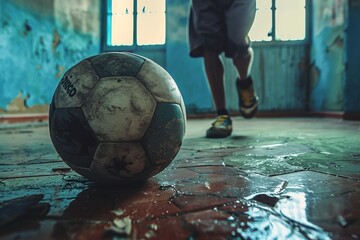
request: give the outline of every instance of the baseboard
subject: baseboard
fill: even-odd
[[[256,118],[282,118],[303,117],[316,117],[333,118],[342,119],[345,113],[341,112],[319,112],[297,111],[260,111],[256,114]],[[216,118],[216,114],[188,114],[187,118],[192,119],[212,118]],[[233,116],[239,116],[241,115],[237,112],[231,112],[232,117]]]
[[[48,114],[46,113],[33,113],[29,114],[0,114],[0,124],[7,123],[11,124],[14,123],[18,123],[37,122],[43,122],[48,121]]]
[[[345,112],[343,116],[343,119],[346,120],[360,121],[360,112]]]

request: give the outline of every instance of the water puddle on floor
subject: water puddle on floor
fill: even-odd
[[[309,239],[318,239],[331,240],[330,236],[321,228],[311,223],[307,219],[307,209],[306,194],[299,192],[287,192],[286,194],[266,193],[260,193],[254,194],[246,198],[250,206],[246,213],[249,217],[249,221],[247,222],[248,228],[243,229],[239,232],[240,236],[246,239]]]

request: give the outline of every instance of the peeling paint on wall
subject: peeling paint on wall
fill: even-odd
[[[23,96],[23,92],[19,92],[15,99],[14,99],[7,105],[6,110],[3,110],[2,113],[35,113],[48,112],[49,108],[47,104],[41,105],[36,105],[29,107],[27,103],[27,101],[30,97],[30,95]]]
[[[312,62],[313,68],[312,72],[317,74],[311,74],[312,77],[311,82],[311,109],[317,111],[342,111],[344,104],[344,91],[343,93],[346,70],[345,59],[346,49],[344,45],[346,36],[347,12],[347,0],[325,0],[323,1],[313,1],[314,29],[312,43]]]
[[[314,33],[315,35],[319,35],[325,28],[335,28],[339,27],[341,28],[345,24],[346,18],[346,11],[345,13],[346,5],[346,0],[324,0],[320,1],[314,1],[315,16],[316,20],[314,23]]]
[[[86,57],[99,53],[99,41],[100,22],[98,1],[92,0],[83,0],[76,3],[66,0],[35,0],[30,2],[26,0],[1,0],[0,5],[0,73],[0,112],[5,113],[31,112],[36,111],[47,112],[47,106],[51,101],[52,95],[63,73],[75,63]],[[78,15],[82,20],[79,26],[79,19],[75,17],[69,19],[68,15]],[[68,5],[65,12],[61,9],[64,5]],[[68,19],[65,24],[62,19]],[[67,24],[72,27],[63,27]]]
[[[98,39],[100,34],[100,30],[99,26],[100,16],[99,17],[100,4],[98,0],[76,0],[76,5],[73,0],[54,0],[54,10],[55,24],[57,28],[64,32],[78,34],[82,34],[86,35],[91,34],[94,38]]]

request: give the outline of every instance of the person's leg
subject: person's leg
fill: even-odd
[[[211,92],[217,113],[217,119],[213,122],[211,127],[207,130],[206,135],[209,138],[221,138],[228,137],[232,132],[232,122],[229,114],[226,108],[226,103],[224,83],[224,66],[219,54],[213,51],[204,49],[204,62],[205,70]]]
[[[240,56],[237,56],[233,57],[233,63],[237,70],[239,75],[239,80],[246,80],[250,75],[254,54],[253,49],[250,47],[249,47],[247,55],[239,57]]]
[[[233,57],[233,63],[237,70],[239,75],[236,80],[236,85],[239,97],[239,108],[241,115],[245,118],[252,118],[256,114],[258,107],[258,98],[255,92],[252,78],[250,74],[254,55],[253,49],[250,46],[248,49],[248,54],[241,56],[243,57],[237,56]]]
[[[223,50],[224,44],[224,38],[226,30],[225,27],[225,19],[223,14],[219,9],[223,9],[224,1],[214,1],[192,0],[191,5],[189,19],[189,29],[190,57],[203,57],[205,70],[206,75],[215,107],[217,111],[225,109],[226,105],[225,101],[224,82],[224,67],[220,55]]]
[[[218,111],[226,108],[225,94],[224,83],[224,68],[223,63],[219,55],[215,52],[207,50],[204,50],[204,57],[203,55],[204,61],[205,71],[215,106],[216,110]]]
[[[250,45],[250,41],[248,34],[254,21],[256,10],[256,0],[233,0],[232,3],[226,11],[225,15],[226,17],[227,34],[227,38],[225,55],[232,58],[233,63],[237,70],[239,75],[236,80],[236,85],[239,97],[239,107],[241,115],[246,118],[252,118],[257,111],[258,99],[254,90],[253,83],[250,73],[254,56],[253,50]]]
[[[223,14],[218,10],[223,7],[224,1],[214,1],[192,0],[192,4],[189,22],[189,32],[190,54],[191,57],[204,57],[204,63],[205,71],[213,101],[215,105],[217,117],[205,134],[207,138],[223,138],[232,134],[232,121],[226,107],[224,83],[224,66],[220,57],[221,52],[224,50],[224,38],[226,30],[225,27]]]

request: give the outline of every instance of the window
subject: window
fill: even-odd
[[[306,4],[307,0],[257,0],[257,11],[254,23],[249,35],[252,41],[287,41],[304,40],[306,37]]]
[[[106,35],[105,39],[106,47],[115,47],[134,48],[147,45],[165,45],[166,36],[166,0],[106,0]]]

